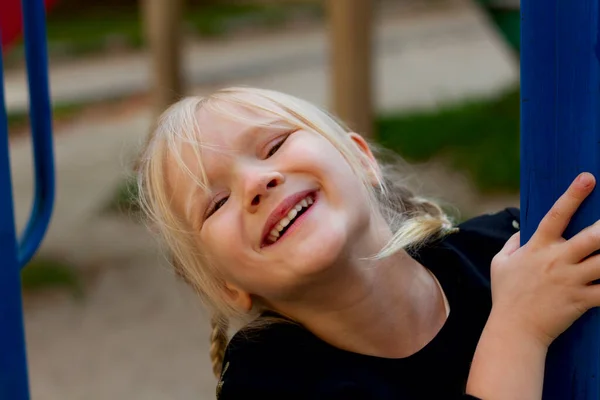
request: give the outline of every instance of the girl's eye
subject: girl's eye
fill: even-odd
[[[216,202],[214,204],[211,208],[208,215],[207,214],[207,218],[209,217],[217,211],[225,204],[228,199],[228,197],[224,197]]]
[[[287,139],[290,136],[288,135],[283,138],[283,139],[279,141],[272,147],[270,149],[268,153],[266,158],[268,158],[274,155],[284,143]]]

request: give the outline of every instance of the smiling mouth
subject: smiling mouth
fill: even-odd
[[[315,201],[315,192],[309,194],[292,207],[284,217],[279,221],[275,225],[268,234],[264,242],[263,246],[267,246],[272,245],[280,240],[286,233],[300,218],[304,214],[311,208]]]

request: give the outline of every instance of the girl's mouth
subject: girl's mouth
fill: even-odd
[[[316,192],[311,192],[299,200],[296,204],[292,205],[288,212],[280,219],[276,222],[271,230],[267,234],[262,245],[262,247],[273,245],[282,239],[290,229],[302,219],[301,217],[312,207],[316,199]]]

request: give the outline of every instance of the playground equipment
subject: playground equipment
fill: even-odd
[[[367,137],[373,137],[373,109],[374,103],[372,89],[373,51],[372,41],[374,0],[327,0],[325,3],[328,16],[329,32],[329,52],[331,107],[333,112],[344,121],[354,130]]]
[[[8,50],[11,45],[19,38],[23,31],[23,21],[21,4],[21,0],[3,0],[0,3],[0,42],[1,46],[4,51]],[[57,2],[55,0],[44,0],[46,9],[47,9]]]
[[[600,0],[522,0],[521,75],[521,213],[522,242],[529,239],[542,217],[579,172],[588,171],[600,178],[600,42]],[[600,398],[600,316],[598,308],[589,311],[551,346],[547,360],[544,399],[557,400],[596,400]],[[566,237],[571,237],[585,227],[600,219],[600,194],[597,187],[577,213],[566,232]]]
[[[35,0],[23,0],[23,20],[30,104],[30,116],[35,167],[35,196],[30,218],[21,239],[17,242],[14,221],[9,156],[7,120],[4,95],[2,56],[0,51],[0,114],[0,253],[1,257],[0,272],[0,398],[10,400],[29,400],[28,381],[20,284],[20,271],[32,257],[42,240],[50,219],[54,197],[54,173],[51,126],[51,111],[49,94],[44,2]]]

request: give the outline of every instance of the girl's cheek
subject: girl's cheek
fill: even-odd
[[[307,138],[303,140],[298,140],[289,155],[291,160],[299,167],[308,168],[314,168],[320,166],[325,162],[326,162],[330,155],[327,148],[325,148],[325,144],[318,140]]]
[[[214,215],[210,217],[210,222],[205,222],[205,225],[202,230],[200,237],[205,247],[213,254],[219,254],[222,246],[227,245],[223,242],[227,242],[231,239],[230,237],[231,229],[228,225],[225,218],[221,215],[214,214]]]

